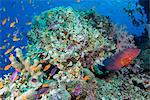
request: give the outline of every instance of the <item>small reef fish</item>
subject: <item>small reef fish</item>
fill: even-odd
[[[0,49],[1,50],[6,48],[5,44],[4,46],[1,46]]]
[[[32,79],[31,81],[35,83],[37,82],[37,79],[33,78]]]
[[[15,27],[15,23],[17,22],[12,22],[10,25],[11,29],[13,27]]]
[[[14,82],[17,78],[18,72],[19,72],[16,68],[14,73],[13,71],[13,73],[11,77],[11,81]]]
[[[122,67],[127,66],[130,64],[131,64],[132,61],[139,55],[141,50],[136,48],[128,48],[124,50],[112,57],[107,59],[104,61],[104,65],[106,65],[105,69],[106,68],[108,70],[116,71],[121,69]]]
[[[38,89],[36,94],[33,95],[37,98],[35,99],[38,100],[38,97],[43,94],[47,94],[47,93],[49,89],[48,87],[44,87],[46,88],[42,88]]]
[[[13,57],[13,54],[10,54],[9,59],[13,59],[14,55]]]
[[[27,22],[26,25],[31,25],[33,23],[31,22]]]
[[[5,25],[7,21],[7,18],[6,18],[2,21],[2,25]]]
[[[54,67],[51,71],[51,76],[53,76],[57,71],[58,69],[55,65],[55,69]]]
[[[45,94],[48,90],[50,88],[46,87],[44,88],[42,88],[38,90],[38,94]]]
[[[55,23],[51,25],[50,24],[49,29],[53,29],[54,28],[56,24]]]
[[[7,42],[7,40],[2,41],[5,42]]]
[[[57,62],[58,60],[58,58],[54,58],[54,62]]]
[[[7,20],[10,21],[10,17],[9,16]]]
[[[21,39],[16,37],[15,35],[13,38],[13,42],[14,40],[15,42],[21,40]]]
[[[13,32],[13,36],[17,36],[19,33],[19,29],[17,29],[17,30]]]
[[[26,46],[21,46],[21,49],[24,49],[25,47]]]
[[[42,88],[49,87],[49,84],[42,84]]]
[[[10,32],[7,36],[9,38],[11,36]]]
[[[18,19],[16,18],[15,17],[16,23],[18,23]]]
[[[9,65],[5,66],[4,70],[9,70],[11,68],[11,64],[7,64]]]
[[[4,61],[6,64],[7,60],[6,57]]]
[[[57,65],[50,65],[50,67],[49,66],[46,68],[48,70],[44,71],[46,75],[48,76],[48,79],[49,79],[61,70],[58,67]],[[48,67],[49,67],[49,68]],[[47,68],[48,68],[48,69]]]
[[[40,63],[44,63],[46,61],[44,60],[40,60]]]
[[[5,55],[10,53],[14,48],[14,46],[13,46],[4,53]]]
[[[87,81],[89,78],[89,76],[84,76],[83,79],[85,81]]]
[[[44,67],[44,71],[47,71],[50,67],[52,65],[49,64]]]
[[[93,64],[90,68],[93,73],[94,71],[94,67]]]
[[[37,66],[33,66],[32,69],[34,71],[38,71],[40,68]]]

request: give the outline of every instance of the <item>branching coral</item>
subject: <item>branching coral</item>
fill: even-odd
[[[11,62],[11,66],[15,67],[13,68],[20,70],[18,71],[23,71],[21,70],[26,71],[30,72],[31,75],[34,75],[36,71],[40,70],[41,68],[41,64],[39,64],[40,62],[39,61],[35,59],[33,63],[33,65],[31,65],[30,58],[28,58],[24,59],[21,49],[17,48],[15,49],[16,53],[16,57],[18,57],[18,61],[13,55],[12,53],[9,58]]]

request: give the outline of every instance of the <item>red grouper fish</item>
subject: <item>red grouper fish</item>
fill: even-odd
[[[104,65],[106,65],[106,67],[105,67],[107,70],[116,71],[121,69],[122,67],[127,66],[130,64],[131,64],[132,61],[139,55],[141,50],[136,48],[129,48],[125,49],[117,54],[113,56],[112,57],[107,59],[104,61]]]

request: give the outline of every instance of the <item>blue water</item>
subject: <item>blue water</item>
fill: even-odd
[[[3,54],[12,46],[18,47],[27,45],[27,40],[26,35],[27,33],[30,29],[30,25],[26,25],[27,22],[32,22],[32,20],[35,15],[39,15],[42,12],[46,10],[48,10],[55,7],[62,6],[66,7],[70,6],[77,10],[85,10],[94,9],[100,14],[105,16],[109,16],[110,19],[115,23],[119,25],[124,25],[126,26],[126,30],[130,33],[128,34],[133,34],[139,36],[144,32],[144,27],[147,21],[146,14],[143,15],[143,16],[138,12],[133,13],[136,19],[141,19],[143,22],[143,24],[138,25],[140,26],[135,26],[132,22],[131,18],[128,15],[124,10],[124,8],[128,8],[130,6],[131,9],[135,9],[136,7],[136,3],[138,3],[138,0],[80,0],[80,2],[77,2],[77,0],[0,0],[0,22],[1,22],[6,18],[10,17],[10,21],[5,23],[7,24],[3,26],[0,23],[0,31],[1,29],[0,36],[0,46],[1,46],[7,45],[6,48],[7,49],[1,50],[0,51],[0,67],[3,67],[10,63],[11,62],[7,59],[9,56],[9,54],[5,55]],[[10,38],[6,38],[8,34],[17,35],[18,38],[23,38],[23,39],[17,42],[13,42],[12,39],[12,35]],[[19,23],[15,24],[15,28],[11,28],[9,27],[10,23],[16,20],[17,17]],[[5,74],[11,71],[13,71],[13,69],[11,69],[7,71],[1,71],[0,69],[0,77]],[[142,10],[142,12],[144,12],[143,8],[141,5],[140,7]],[[7,42],[4,42],[4,40],[7,40]],[[24,48],[23,52],[26,52]],[[11,44],[9,45],[6,44],[9,43]],[[11,52],[14,53],[14,51]]]

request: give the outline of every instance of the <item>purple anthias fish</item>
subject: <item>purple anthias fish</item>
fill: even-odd
[[[19,71],[16,69],[15,68],[15,73],[14,71],[11,77],[11,81],[14,82],[17,76]]]
[[[51,75],[53,76],[56,72],[58,69],[55,65],[55,69],[54,67],[51,71]]]
[[[54,28],[56,24],[55,23],[50,26],[49,25],[49,29],[53,29]]]
[[[49,89],[50,88],[46,87],[44,88],[40,88],[37,92],[37,94],[34,94],[37,100],[38,100],[38,97],[42,94],[47,94],[47,93]]]
[[[37,79],[33,78],[32,79],[31,81],[35,83],[36,81],[37,83]]]

